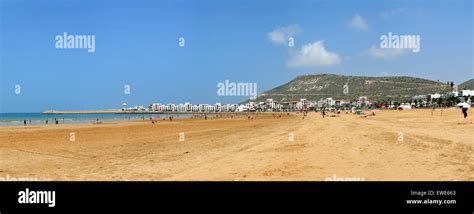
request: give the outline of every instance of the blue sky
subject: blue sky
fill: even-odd
[[[258,83],[258,94],[284,83],[299,75],[309,73],[330,73],[350,75],[389,76],[413,76],[436,80],[460,83],[473,77],[473,3],[469,1],[314,1],[305,0],[265,1],[220,1],[214,0],[198,1],[45,1],[0,0],[0,61],[0,112],[39,112],[50,109],[101,109],[120,108],[123,102],[133,105],[147,105],[152,102],[171,103],[237,103],[247,97],[217,97],[217,83],[226,81]],[[421,37],[420,53],[394,52],[379,49],[380,36],[388,33],[417,35]],[[77,35],[96,35],[96,51],[90,54],[84,49],[55,49],[55,37],[64,32]],[[284,42],[278,41],[277,36],[294,37],[294,46],[290,47]],[[129,95],[124,94],[124,87],[127,83],[132,89]],[[185,38],[185,47],[178,47],[179,37]],[[21,85],[21,94],[15,94],[16,84]]]

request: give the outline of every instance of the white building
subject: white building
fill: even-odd
[[[177,112],[185,112],[186,110],[184,105],[180,103],[181,104],[176,105],[175,108]]]
[[[273,99],[266,99],[265,103],[264,101],[265,110],[268,111],[274,111],[276,110],[276,106],[277,104],[275,103]]]
[[[459,96],[469,96],[473,97],[474,95],[474,90],[462,90],[459,92]]]
[[[228,111],[232,112],[236,111],[239,105],[237,104],[227,104],[226,107],[226,111]]]
[[[411,98],[414,100],[428,100],[428,95],[416,95]]]
[[[168,103],[167,106],[166,110],[169,111],[174,111],[175,105],[171,103]]]
[[[250,102],[244,105],[239,105],[236,110],[238,112],[252,112],[256,111],[256,106],[255,102]]]
[[[215,103],[213,107],[214,108],[213,111],[217,112],[221,112],[222,110],[222,104],[220,103]]]
[[[181,104],[183,103],[177,104],[169,103],[165,105],[160,103],[151,103],[146,110],[141,106],[136,106],[132,108],[127,108],[123,107],[123,110],[136,111],[141,110],[148,111],[161,111],[184,112],[233,112],[238,108],[238,104],[224,104],[220,103],[210,104],[205,104],[193,105],[188,102]],[[247,109],[255,109],[256,107],[255,102],[247,103]]]
[[[208,108],[208,104],[200,104],[198,105],[199,107],[199,111],[201,112],[205,112]]]
[[[149,105],[149,110],[152,111],[160,111],[160,104],[158,103],[153,103]]]
[[[215,110],[215,106],[211,105],[206,105],[206,112],[214,112]]]
[[[326,107],[331,107],[335,105],[335,100],[334,102],[333,98],[327,98],[326,97],[325,102]]]
[[[370,102],[369,102],[367,97],[366,96],[363,96],[359,97],[356,103],[357,107],[361,108],[360,107],[371,105],[370,104]]]
[[[438,99],[442,96],[438,93],[434,93],[436,94],[432,94],[430,95],[431,99]]]
[[[296,102],[295,106],[295,110],[303,110],[307,109],[308,101],[305,99],[300,99],[300,101]]]
[[[142,106],[135,106],[131,108],[127,108],[126,110],[131,111],[147,111],[147,109],[146,109]]]
[[[192,104],[188,102],[187,101],[184,105],[185,112],[186,111],[188,112],[192,111]]]

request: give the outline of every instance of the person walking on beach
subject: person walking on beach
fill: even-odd
[[[464,118],[467,118],[468,114],[467,115],[468,109],[468,108],[469,107],[465,106],[460,107],[462,108],[462,112],[464,116]]]
[[[24,120],[24,126],[28,125],[27,124],[26,120]]]

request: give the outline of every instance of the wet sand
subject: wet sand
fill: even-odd
[[[101,124],[68,124],[19,127],[0,127],[0,178],[36,178],[40,180],[97,180],[101,181],[118,180],[262,180],[301,180],[322,181],[326,180],[409,181],[417,180],[430,181],[474,180],[474,125],[471,118],[464,120],[459,109],[443,109],[443,116],[438,108],[431,117],[431,110],[414,110],[402,111],[388,110],[376,112],[376,116],[366,118],[355,115],[342,113],[339,117],[322,118],[319,113],[311,113],[303,120],[301,114],[281,114],[281,118],[273,117],[281,113],[268,113],[256,115],[249,121],[247,117],[212,119],[187,119],[159,121],[153,125],[150,121],[120,121]],[[180,132],[184,133],[184,141],[180,141]],[[76,141],[70,141],[72,132]],[[474,116],[470,109],[470,117]]]

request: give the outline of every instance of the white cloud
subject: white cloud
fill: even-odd
[[[340,64],[341,60],[338,54],[327,51],[324,46],[324,42],[325,41],[321,40],[316,42],[307,44],[303,46],[301,50],[288,62],[288,66],[293,67],[311,67],[330,66]]]
[[[390,59],[395,58],[404,54],[409,53],[408,49],[396,48],[384,48],[384,49],[376,47],[377,46],[371,46],[368,51],[368,54],[374,58],[386,59]]]
[[[368,25],[364,19],[358,14],[357,14],[348,22],[348,26],[354,28],[365,31],[368,30]]]
[[[301,32],[301,28],[297,25],[288,25],[290,26],[280,27],[268,33],[268,36],[271,42],[278,44],[284,44],[288,42],[289,37],[292,37],[296,35]]]

